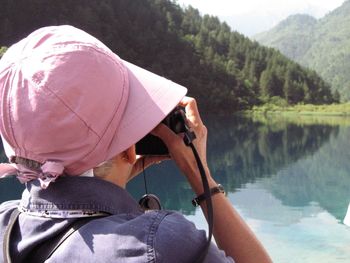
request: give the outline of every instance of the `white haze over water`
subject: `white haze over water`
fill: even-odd
[[[232,29],[249,36],[268,30],[290,15],[297,14],[308,14],[316,18],[320,18],[341,5],[345,0],[242,0],[176,0],[178,4],[186,6],[190,5],[200,10],[201,14],[208,14],[218,16],[222,21],[226,21],[231,27]]]

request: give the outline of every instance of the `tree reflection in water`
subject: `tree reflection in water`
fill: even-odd
[[[226,117],[215,117],[206,117],[206,121],[209,131],[208,156],[211,170],[217,181],[225,185],[227,192],[234,192],[238,189],[244,188],[246,184],[255,182],[264,178],[271,178],[271,180],[265,180],[263,186],[285,205],[299,207],[314,202],[318,203],[340,220],[344,215],[344,204],[349,201],[349,177],[345,175],[348,168],[350,157],[346,152],[348,146],[347,137],[350,132],[348,128],[333,122],[325,122],[327,123],[286,120],[275,122],[256,120],[236,116]],[[181,210],[186,213],[193,214],[195,210],[190,203],[193,194],[175,167],[171,163],[147,170],[149,181],[153,191],[160,196],[167,209]],[[142,181],[139,177],[138,181],[129,186],[135,196],[144,192]],[[326,163],[328,164],[326,168],[322,168]]]
[[[348,152],[349,146],[348,140],[350,133],[350,129],[339,125],[281,119],[277,121],[271,121],[267,119],[255,119],[236,116],[223,117],[211,116],[205,118],[209,133],[208,152],[208,159],[213,175],[217,181],[223,184],[228,192],[234,192],[238,189],[244,188],[246,184],[255,182],[264,178],[274,179],[261,181],[265,188],[284,204],[290,206],[305,206],[315,201],[341,221],[344,217],[350,196],[349,190],[350,180],[347,171],[350,171],[350,157]],[[193,193],[178,170],[172,162],[168,162],[146,170],[149,191],[155,193],[161,198],[163,207],[181,211],[187,214],[193,214],[195,210],[191,204]],[[20,196],[21,186],[13,180],[0,181],[0,202]],[[128,185],[128,189],[136,199],[144,194],[143,178],[140,176]],[[1,151],[0,156],[5,157]]]

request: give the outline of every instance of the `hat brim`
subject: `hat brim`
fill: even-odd
[[[125,150],[137,142],[154,129],[179,103],[187,93],[187,88],[184,87],[167,79],[139,67],[126,61],[122,61],[128,73],[129,85],[129,94],[126,107],[123,116],[109,148],[109,153],[107,158],[112,158],[117,154]]]

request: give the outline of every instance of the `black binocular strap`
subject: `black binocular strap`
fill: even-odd
[[[11,234],[14,226],[17,222],[18,217],[20,213],[21,212],[17,209],[14,209],[10,217],[9,224],[6,229],[3,241],[3,251],[4,263],[11,263],[10,248],[10,244]]]
[[[207,196],[206,201],[207,210],[208,232],[208,238],[206,243],[202,249],[198,254],[194,262],[199,263],[204,262],[204,261],[206,257],[210,246],[213,233],[214,220],[213,213],[213,207],[210,190],[209,185],[209,183],[202,163],[198,153],[193,143],[189,143],[189,147],[190,146],[192,150],[197,163],[198,168],[200,172],[203,187],[205,196]]]
[[[81,227],[85,224],[92,220],[101,217],[88,217],[86,218],[81,218],[73,222],[71,226],[67,230],[60,233],[51,239],[43,243],[38,245],[30,254],[26,259],[26,262],[45,262],[57,249],[65,240]],[[14,225],[17,223],[19,214],[22,213],[16,209],[12,212],[9,223],[4,236],[3,245],[3,251],[4,263],[12,263],[10,249],[11,235]]]

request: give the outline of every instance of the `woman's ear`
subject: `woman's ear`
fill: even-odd
[[[136,150],[135,145],[133,145],[131,146],[123,152],[123,157],[122,159],[127,161],[128,163],[132,165],[136,163]]]

